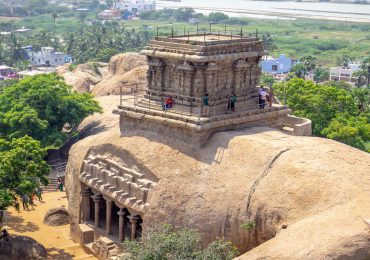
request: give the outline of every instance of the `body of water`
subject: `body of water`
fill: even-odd
[[[206,14],[216,11],[224,12],[232,16],[257,17],[262,18],[271,18],[292,19],[300,17],[304,17],[320,19],[365,22],[370,22],[370,5],[346,4],[319,2],[292,2],[286,1],[282,2],[262,1],[234,0],[214,0],[210,1],[204,0],[182,0],[181,2],[161,1],[157,1],[158,9],[167,8],[192,7],[198,12]]]

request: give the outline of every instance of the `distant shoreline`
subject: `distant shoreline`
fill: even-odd
[[[161,1],[157,1],[157,5],[159,9],[170,8],[193,8],[195,11],[207,14],[210,12],[222,12],[229,15],[237,17],[263,18],[278,19],[280,18],[285,19],[309,18],[308,19],[328,20],[350,22],[370,23],[370,18],[370,14],[366,13],[360,13],[333,11],[328,11],[308,9],[287,8],[283,8],[275,7],[275,9],[286,10],[295,10],[303,12],[315,12],[319,14],[304,14],[290,13],[275,11],[263,11],[246,9],[238,8],[229,8],[211,7],[201,6],[197,7],[185,6],[186,5],[167,7],[164,2],[161,6]],[[344,17],[338,16],[331,16],[319,15],[322,14],[332,14],[349,15]],[[369,18],[357,17],[353,17],[350,15],[359,15],[368,16]],[[267,2],[263,0],[259,0],[257,1]],[[284,2],[283,0],[278,2]]]

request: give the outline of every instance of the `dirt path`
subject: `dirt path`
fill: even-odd
[[[69,225],[53,227],[43,224],[43,218],[48,209],[54,208],[59,206],[63,206],[67,207],[67,201],[65,192],[51,192],[43,194],[43,202],[36,202],[35,209],[26,210],[22,210],[19,212],[12,208],[7,212],[9,212],[7,224],[9,233],[14,234],[23,235],[31,237],[44,245],[48,252],[49,259],[57,260],[78,259],[89,260],[98,259],[93,256],[85,252],[80,245],[74,242],[69,235]]]

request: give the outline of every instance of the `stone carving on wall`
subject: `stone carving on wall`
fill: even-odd
[[[161,90],[163,83],[163,70],[164,62],[161,60],[157,59],[153,59],[149,61],[148,62],[149,67],[148,74],[149,89],[152,89]]]
[[[184,94],[185,95],[190,95],[192,91],[192,83],[193,73],[195,69],[196,68],[189,63],[190,62],[184,61],[184,63],[180,65],[177,66],[177,69],[180,71],[181,79],[179,86],[180,93]]]
[[[218,64],[214,62],[210,62],[207,67],[204,73],[205,77],[205,92],[210,93],[216,93],[217,91],[217,87],[218,79],[217,79],[220,68],[221,68]]]
[[[84,161],[83,170],[80,176],[80,181],[92,188],[111,198],[124,206],[129,207],[139,212],[144,212],[145,208],[149,206],[148,197],[151,190],[157,185],[158,180],[151,172],[142,172],[138,170],[138,167],[131,167],[127,165],[122,161],[118,162],[114,160],[107,158],[103,155],[89,153]]]

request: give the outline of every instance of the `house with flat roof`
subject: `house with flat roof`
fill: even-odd
[[[67,55],[63,52],[57,52],[51,47],[41,47],[41,51],[37,51],[27,50],[28,55],[28,59],[32,65],[37,66],[45,65],[50,66],[59,66],[63,65],[67,63],[73,62],[73,58],[71,56]]]
[[[145,0],[128,0],[124,1],[115,3],[115,8],[116,8],[122,11],[127,11],[135,15],[137,15],[141,13],[141,12],[150,11],[154,11],[156,6],[156,2],[155,1]]]
[[[357,77],[353,75],[356,71],[360,70],[360,65],[356,64],[349,64],[348,67],[339,66],[330,68],[330,73],[329,80],[332,81],[344,81],[348,83],[352,83],[356,82],[358,77]]]
[[[288,73],[291,69],[293,64],[293,60],[287,57],[283,54],[282,54],[277,58],[275,58],[270,56],[266,56],[265,59],[262,59],[260,64],[262,71],[262,72],[272,74],[281,74]]]

